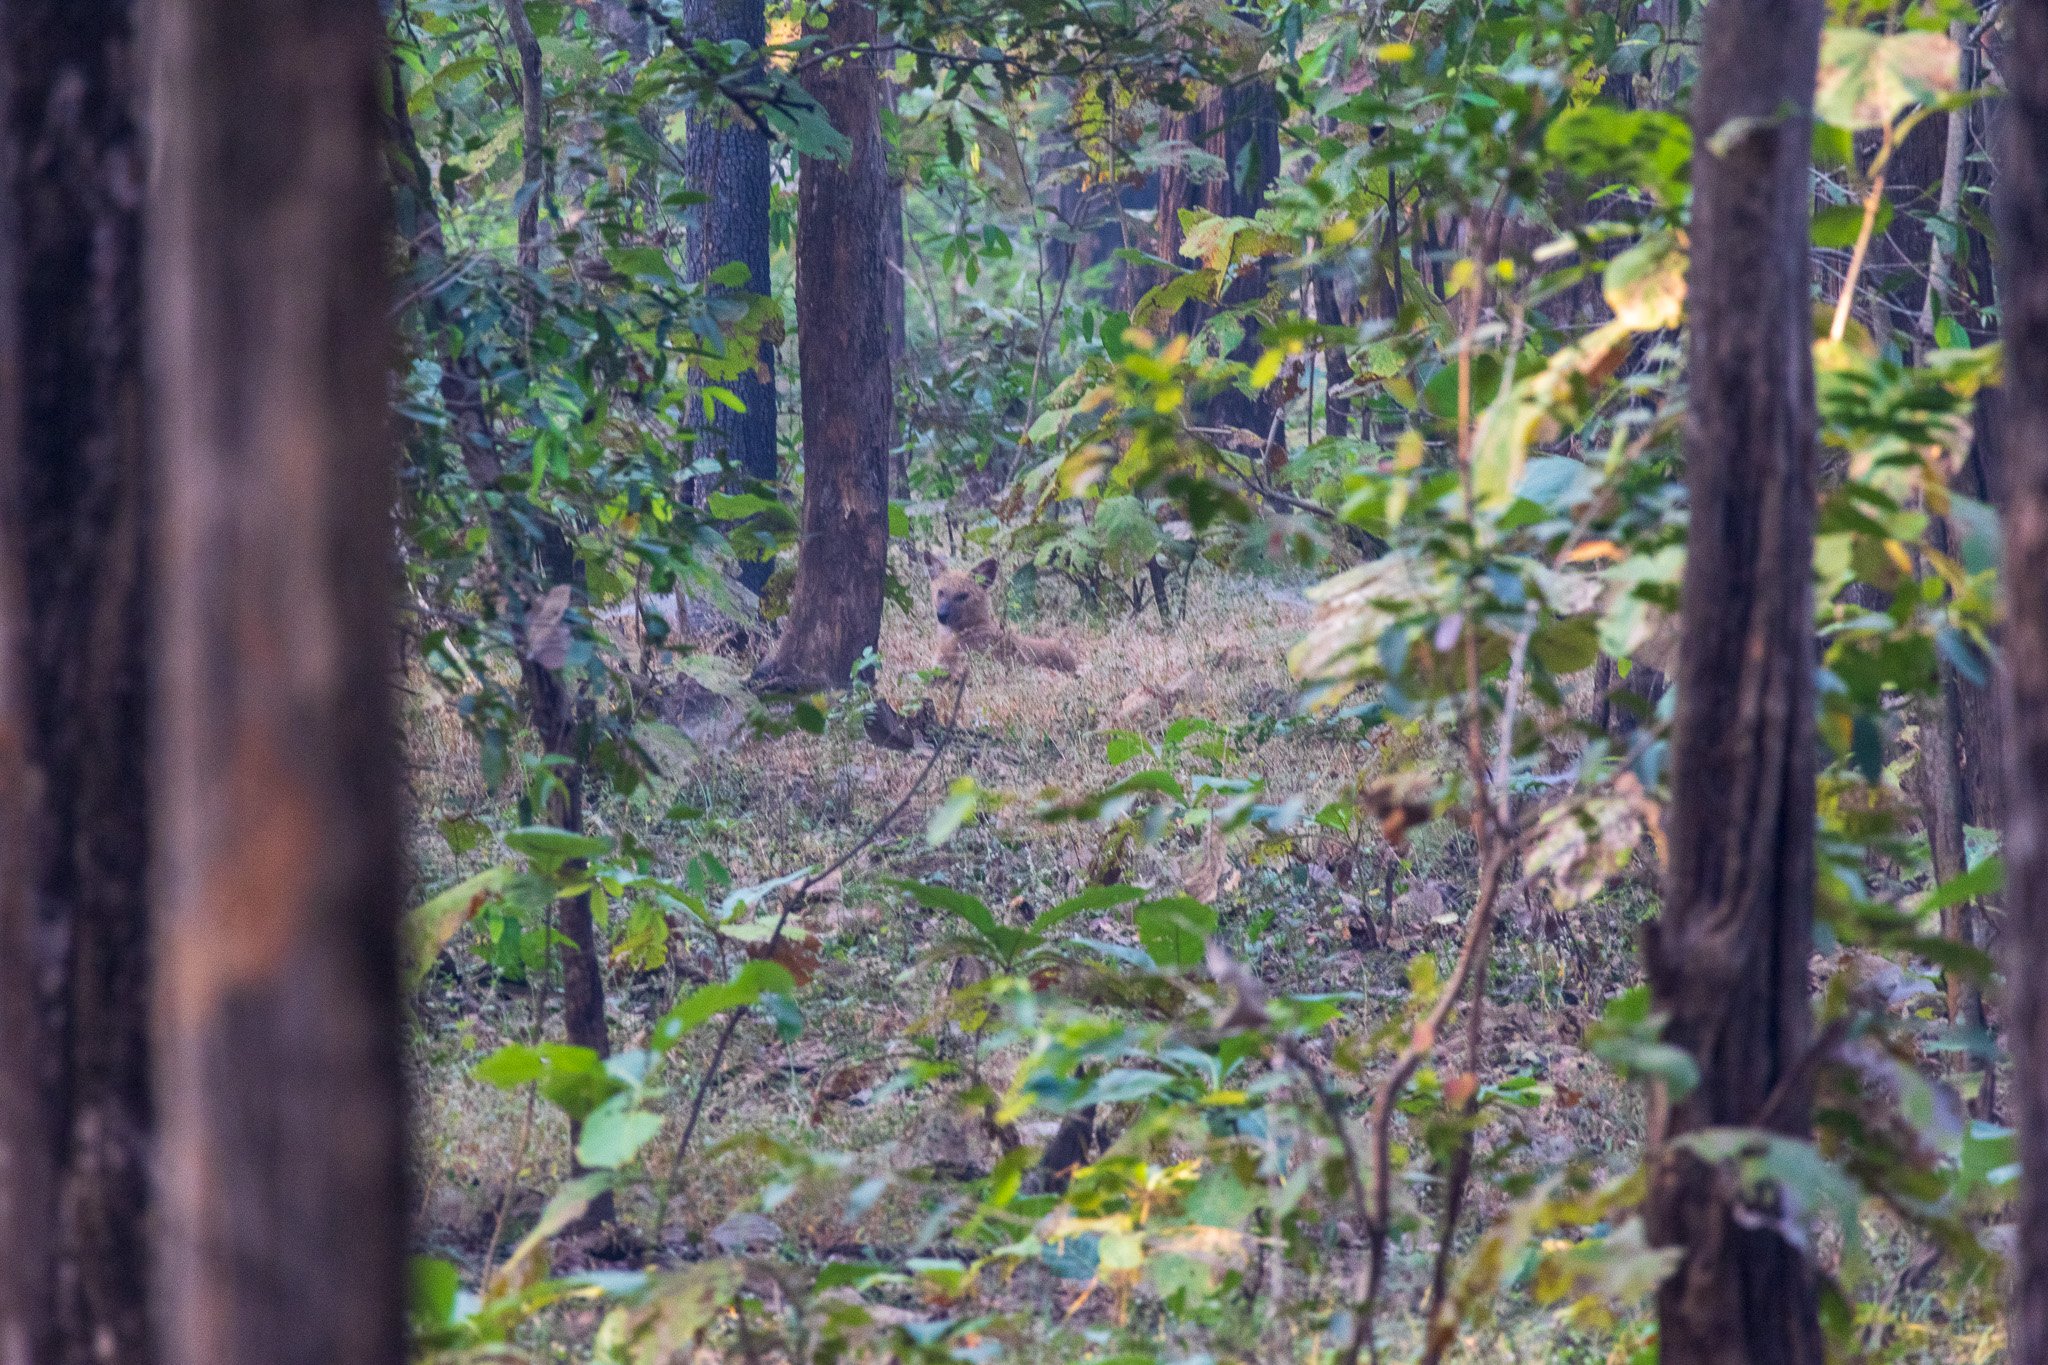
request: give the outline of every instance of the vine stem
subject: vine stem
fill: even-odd
[[[895,804],[837,859],[787,892],[773,929],[760,952],[762,957],[771,957],[783,938],[790,917],[814,887],[845,868],[872,846],[904,812],[929,778],[957,732],[966,683],[964,670],[955,685],[949,719],[923,768]],[[682,1163],[697,1131],[710,1089],[716,1080],[733,1036],[747,1011],[745,1007],[733,1010],[727,1017],[710,1058],[696,1088],[682,1134],[671,1157],[661,1185],[652,1231],[654,1242],[660,1245]]]

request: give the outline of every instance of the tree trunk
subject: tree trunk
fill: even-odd
[[[726,107],[695,108],[688,117],[683,156],[687,188],[706,197],[685,212],[688,278],[706,282],[715,270],[735,261],[747,267],[748,279],[742,286],[713,286],[714,293],[770,295],[770,151],[766,135]],[[699,439],[726,457],[749,479],[772,484],[778,476],[774,347],[765,340],[758,345],[755,368],[724,384],[746,407],[743,413],[718,404],[707,418],[699,407]],[[767,42],[763,0],[686,0],[682,25],[695,39],[719,42],[738,40],[757,50]],[[743,559],[740,578],[754,592],[764,587],[773,566],[769,559]]]
[[[441,343],[441,398],[467,475],[479,493],[498,488],[504,475],[503,455],[486,400],[482,371],[474,348],[463,343],[461,321],[435,291],[421,305],[426,331]],[[435,280],[447,269],[445,241],[431,171],[419,149],[407,112],[403,69],[395,60],[390,63],[389,136],[390,174],[395,187],[401,239],[410,245],[414,279]],[[537,508],[523,518],[489,512],[498,589],[516,624],[551,585],[583,586],[581,570],[559,525]],[[524,657],[521,663],[529,719],[545,751],[573,760],[555,773],[562,786],[551,798],[547,819],[557,827],[580,833],[585,750],[579,702],[561,672]],[[570,1042],[609,1055],[602,967],[587,895],[564,901],[559,927],[571,948],[564,962],[564,1033]],[[539,266],[538,215],[519,224],[520,259],[531,268]],[[541,82],[530,79],[522,89],[524,127],[545,129],[545,119],[534,116]],[[523,65],[540,72],[537,42],[529,55],[530,26],[514,23]],[[523,154],[526,181],[536,203],[544,158]],[[609,1191],[592,1202],[586,1222],[610,1222],[613,1208]],[[537,527],[539,544],[534,546],[526,528]],[[579,1130],[571,1123],[572,1148]]]
[[[1349,394],[1339,394],[1338,389],[1347,387],[1354,378],[1348,350],[1342,344],[1323,347],[1326,369],[1325,436],[1341,438],[1351,435],[1352,400]],[[1313,295],[1317,322],[1331,326],[1342,326],[1346,324],[1334,281],[1326,275],[1316,278]]]
[[[1181,140],[1220,159],[1225,169],[1221,177],[1197,182],[1190,177],[1185,166],[1165,166],[1158,174],[1155,253],[1162,259],[1182,266],[1180,210],[1194,206],[1215,215],[1250,217],[1260,210],[1278,169],[1279,151],[1276,97],[1272,82],[1252,80],[1205,96],[1192,114],[1162,118],[1160,141]],[[1198,401],[1192,409],[1198,423],[1249,432],[1263,448],[1276,412],[1263,396],[1248,395],[1232,386]],[[1263,261],[1242,268],[1216,307],[1195,300],[1183,305],[1172,323],[1176,331],[1192,334],[1219,311],[1262,297],[1270,276]],[[1259,348],[1255,320],[1230,356],[1249,363],[1257,359]],[[1162,281],[1150,270],[1134,286],[1138,294]]]
[[[805,72],[804,85],[852,146],[845,162],[809,158],[801,164],[797,237],[797,309],[804,437],[804,492],[798,569],[791,607],[775,650],[755,675],[758,686],[798,692],[846,685],[857,662],[879,639],[888,538],[888,455],[894,428],[882,231],[888,216],[889,175],[879,116],[883,87],[873,47],[877,33],[875,12],[867,0],[835,0],[830,13],[822,48],[850,55]]]
[[[1202,142],[1223,161],[1224,176],[1203,183],[1197,204],[1218,216],[1252,217],[1264,206],[1266,195],[1277,174],[1279,159],[1277,97],[1271,80],[1253,80],[1229,87],[1205,103]],[[1263,444],[1271,444],[1268,433],[1275,433],[1276,406],[1264,395],[1249,395],[1232,386],[1212,395],[1200,407],[1200,420],[1206,425],[1233,427],[1253,433]],[[1241,306],[1265,295],[1271,274],[1262,260],[1239,270],[1219,302],[1222,309]],[[1247,318],[1244,338],[1231,354],[1233,358],[1251,364],[1259,357],[1258,321]],[[1284,443],[1285,431],[1280,428],[1274,438]],[[1262,457],[1271,459],[1271,452],[1261,448]]]
[[[2008,868],[2004,930],[2007,1034],[2014,1061],[2011,1106],[2019,1133],[2022,1183],[2013,1219],[2017,1233],[2010,1297],[2010,1355],[2015,1362],[2048,1360],[2048,840],[2048,0],[2013,0],[2006,8],[2008,85],[1996,200],[2000,254],[1999,294],[2004,324],[2006,377],[2001,405],[2005,544],[2001,578],[2007,594],[2003,668],[2007,792],[2004,854]]]
[[[1697,147],[1686,452],[1690,519],[1674,736],[1669,878],[1665,908],[1646,939],[1648,973],[1657,1007],[1669,1013],[1668,1038],[1696,1058],[1702,1081],[1660,1124],[1647,1216],[1654,1244],[1682,1248],[1685,1258],[1659,1291],[1661,1358],[1668,1365],[1820,1362],[1815,1277],[1803,1254],[1762,1218],[1737,1210],[1732,1180],[1668,1140],[1709,1126],[1757,1127],[1801,1137],[1810,1131],[1809,1051],[1816,758],[1811,556],[1816,487],[1808,243],[1810,123],[1822,6],[1818,0],[1715,0],[1708,6],[1693,123]],[[1732,125],[1737,131],[1719,156],[1709,141]]]
[[[147,710],[146,509],[139,304],[142,151],[138,139],[133,16],[128,0],[17,0],[0,14],[0,400],[0,1039],[0,1247],[0,1358],[45,1364],[151,1360],[147,1307],[148,1141],[152,1124],[146,1031],[149,1007]]]
[[[387,197],[379,166],[381,22],[374,0],[160,0],[154,10],[153,156],[157,159],[148,260],[161,538],[154,560],[162,665],[155,707],[159,991],[154,1016],[162,1136],[157,1233],[162,1349],[172,1365],[389,1365],[404,1359],[405,1191],[396,946],[400,866],[392,611]]]

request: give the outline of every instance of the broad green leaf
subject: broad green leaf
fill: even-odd
[[[952,784],[945,800],[934,810],[927,823],[926,842],[929,847],[936,848],[946,843],[975,812],[979,803],[979,788],[971,777],[961,777]]]
[[[1122,885],[1090,887],[1036,916],[1030,925],[1032,933],[1042,933],[1076,915],[1122,905],[1141,898],[1145,893],[1139,888]]]
[[[407,914],[403,928],[405,990],[416,991],[441,951],[461,928],[503,891],[515,873],[510,867],[496,866],[479,873],[439,893]]]
[[[528,826],[508,832],[502,839],[506,846],[527,857],[539,871],[551,874],[557,872],[571,860],[595,857],[611,851],[612,843],[609,839],[577,834],[548,826]]]
[[[1176,896],[1148,902],[1137,906],[1133,913],[1141,945],[1154,961],[1163,967],[1189,968],[1203,963],[1208,938],[1217,929],[1218,917],[1214,908],[1192,897]]]
[[[721,520],[737,520],[765,512],[780,512],[784,510],[781,504],[775,500],[750,493],[731,494],[714,491],[708,496],[706,506],[711,515]]]
[[[508,1044],[500,1047],[476,1064],[471,1073],[475,1078],[502,1089],[512,1089],[539,1079],[546,1067],[536,1047],[520,1044]]]
[[[1996,893],[2003,888],[2005,879],[2002,858],[1993,856],[1980,861],[1965,872],[1943,883],[1932,891],[1918,906],[1920,915],[1925,916]]]
[[[605,1173],[594,1173],[570,1181],[560,1189],[545,1208],[535,1225],[513,1249],[501,1266],[489,1271],[486,1283],[486,1299],[495,1300],[516,1292],[537,1276],[534,1259],[544,1244],[579,1220],[598,1194],[610,1187],[612,1177]]]
[[[460,1291],[460,1277],[456,1266],[447,1260],[428,1256],[413,1256],[410,1262],[410,1316],[417,1329],[430,1330],[445,1327],[454,1320],[457,1299]]]
[[[627,1095],[621,1094],[613,1097],[590,1114],[584,1123],[577,1146],[577,1157],[585,1166],[595,1169],[616,1170],[629,1162],[662,1130],[661,1116],[630,1106]]]
[[[708,277],[708,282],[717,286],[734,289],[746,286],[751,281],[751,270],[745,262],[736,260],[723,263],[711,272]]]
[[[749,959],[729,981],[708,984],[693,991],[666,1014],[654,1031],[653,1045],[661,1050],[672,1047],[679,1039],[715,1016],[755,1004],[766,994],[793,998],[797,987],[787,968],[770,959]]]
[[[1150,289],[1131,310],[1131,322],[1142,327],[1149,327],[1162,318],[1170,318],[1192,299],[1213,300],[1220,273],[1214,268],[1204,268],[1182,274]]]
[[[1826,205],[1814,211],[1811,228],[1811,244],[1818,248],[1845,249],[1852,247],[1860,233],[1865,210],[1863,203]],[[1884,232],[1893,218],[1893,209],[1890,200],[1881,201],[1874,227],[1876,233]]]

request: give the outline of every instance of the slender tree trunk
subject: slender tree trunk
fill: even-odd
[[[797,245],[797,307],[804,435],[804,491],[799,562],[792,604],[776,648],[756,675],[759,686],[791,691],[845,686],[862,655],[879,641],[888,538],[888,454],[894,430],[882,231],[888,217],[889,173],[879,118],[883,86],[875,54],[876,15],[868,0],[834,0],[822,47],[851,55],[807,71],[804,86],[852,145],[845,162],[809,158],[800,169]]]
[[[712,287],[719,293],[770,295],[770,147],[764,134],[726,107],[693,110],[688,119],[683,156],[687,188],[706,197],[686,211],[688,277],[705,282],[717,269],[735,262],[745,266],[749,277],[743,285]],[[777,425],[773,346],[765,340],[758,345],[754,368],[723,384],[743,403],[744,413],[719,405],[709,417],[700,416],[700,438],[731,460],[747,478],[770,484],[778,479]],[[767,42],[763,0],[688,0],[683,9],[683,25],[694,38],[718,42],[739,40],[758,50]],[[773,563],[759,558],[742,560],[741,580],[756,592],[766,583]]]
[[[1279,152],[1277,97],[1271,80],[1253,80],[1227,88],[1206,104],[1206,139],[1209,149],[1221,158],[1225,171],[1224,177],[1203,183],[1199,205],[1220,216],[1253,217],[1261,208],[1278,172]],[[1210,396],[1201,406],[1202,422],[1252,432],[1264,443],[1275,429],[1276,408],[1267,396],[1247,394],[1232,386]],[[1263,261],[1240,270],[1219,302],[1224,310],[1251,302],[1265,295],[1271,276]],[[1245,336],[1231,355],[1247,363],[1255,362],[1261,350],[1256,319],[1246,319]],[[1285,429],[1278,429],[1275,440],[1285,443]],[[1261,453],[1270,463],[1275,456],[1269,449]]]
[[[547,109],[544,90],[543,55],[526,10],[526,0],[505,0],[504,11],[520,63],[520,94],[522,114],[522,180],[517,227],[520,266],[529,272],[539,270],[541,212],[546,193],[546,143]]]
[[[2001,404],[2005,543],[2001,578],[2007,595],[2002,682],[2005,698],[2007,790],[2004,854],[2008,869],[2004,931],[2007,1035],[2015,1063],[2011,1107],[2019,1133],[2022,1185],[2013,1218],[2017,1234],[2010,1298],[2011,1360],[2029,1365],[2048,1359],[2048,0],[2009,0],[2005,15],[2009,47],[2003,64],[2008,84],[1996,201],[2000,250],[1999,298],[2004,322],[2006,380]]]
[[[1803,1254],[1764,1219],[1738,1215],[1734,1182],[1670,1141],[1708,1126],[1758,1127],[1801,1137],[1810,1131],[1810,1013],[1816,756],[1811,558],[1816,483],[1809,277],[1810,119],[1822,9],[1819,0],[1713,0],[1707,10],[1693,125],[1697,144],[1687,464],[1690,517],[1674,739],[1669,878],[1665,909],[1647,937],[1648,972],[1657,1006],[1669,1014],[1668,1038],[1696,1058],[1702,1081],[1659,1125],[1647,1218],[1654,1243],[1683,1249],[1684,1259],[1659,1292],[1661,1359],[1668,1365],[1815,1365],[1822,1359],[1814,1275]],[[1744,120],[1718,156],[1709,143],[1735,120]]]
[[[1271,82],[1254,80],[1206,96],[1192,114],[1167,116],[1160,122],[1160,141],[1182,140],[1220,159],[1225,170],[1221,178],[1196,182],[1183,165],[1162,167],[1157,177],[1156,239],[1151,249],[1163,260],[1178,263],[1183,237],[1179,214],[1191,206],[1219,216],[1252,216],[1260,210],[1279,167],[1277,100]],[[1274,409],[1264,398],[1229,388],[1200,400],[1195,411],[1200,424],[1233,428],[1264,442],[1273,426]],[[1263,263],[1255,263],[1239,272],[1217,307],[1194,301],[1184,304],[1174,319],[1175,330],[1192,334],[1217,312],[1263,296],[1270,276]],[[1255,361],[1259,350],[1254,321],[1232,355],[1239,360]],[[1146,271],[1133,287],[1139,294],[1160,282],[1157,271]]]
[[[583,832],[588,708],[561,667],[552,666],[529,649],[521,664],[531,720],[546,752],[571,760],[555,772],[560,784],[551,791],[546,817],[551,825],[573,833]],[[526,0],[506,0],[505,9],[521,68],[522,144],[522,208],[517,227],[518,257],[523,270],[538,272],[542,263],[541,206],[547,187],[546,135],[548,126],[543,54],[526,13]],[[590,896],[587,892],[558,902],[557,921],[568,948],[562,960],[564,1033],[570,1043],[609,1056],[604,983]],[[578,598],[586,593],[585,573],[566,534],[551,518],[540,518],[538,558],[551,591],[565,586]],[[586,1226],[610,1223],[616,1210],[608,1190],[592,1201],[584,1220]],[[530,340],[537,316],[537,296],[530,296],[525,330]],[[571,1151],[580,1135],[580,1123],[570,1123]]]
[[[153,214],[148,256],[161,538],[154,560],[162,670],[154,706],[160,983],[154,1016],[162,1132],[157,1239],[163,1356],[174,1365],[389,1365],[404,1359],[405,1193],[396,943],[400,872],[390,530],[388,199],[379,166],[381,18],[373,0],[160,0],[154,9]]]
[[[0,1360],[46,1365],[150,1361],[146,1262],[151,1112],[146,1034],[149,1009],[147,744],[146,476],[141,404],[141,174],[132,6],[125,0],[0,3],[0,592],[0,1039]]]
[[[1353,373],[1348,350],[1340,345],[1325,347],[1323,353],[1326,359],[1325,434],[1330,437],[1348,437],[1351,433],[1352,398],[1347,394],[1340,394],[1336,391],[1352,383]],[[1317,321],[1326,325],[1344,325],[1346,321],[1339,303],[1335,282],[1327,277],[1319,277],[1314,284],[1314,299]]]

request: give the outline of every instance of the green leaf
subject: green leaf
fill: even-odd
[[[1042,933],[1076,915],[1115,907],[1141,898],[1144,893],[1140,888],[1122,885],[1089,887],[1035,917],[1030,926],[1032,933]]]
[[[750,493],[732,494],[714,491],[708,496],[706,506],[712,516],[720,520],[738,520],[766,512],[780,512],[784,510],[781,504],[773,499]]]
[[[1119,730],[1110,732],[1105,745],[1105,759],[1112,766],[1119,766],[1133,758],[1153,751],[1150,743],[1135,732]]]
[[[675,285],[682,283],[660,248],[644,246],[614,247],[606,253],[606,259],[612,267],[622,274],[644,282]]]
[[[1545,132],[1545,149],[1575,175],[1592,180],[1608,179],[1638,184],[1668,203],[1680,199],[1692,156],[1692,133],[1682,118],[1659,111],[1625,111],[1598,102],[1562,111]]]
[[[1188,968],[1199,965],[1204,959],[1207,940],[1217,929],[1218,917],[1213,907],[1191,897],[1177,896],[1143,903],[1133,913],[1141,945],[1156,963],[1164,967]]]
[[[1814,211],[1811,230],[1812,245],[1817,248],[1851,249],[1860,233],[1865,209],[1861,202],[1826,206]],[[1888,199],[1881,201],[1873,231],[1881,234],[1889,225],[1893,216],[1892,204]]]
[[[1551,674],[1562,677],[1591,667],[1599,657],[1597,623],[1590,617],[1570,617],[1548,621],[1530,637],[1529,650]]]
[[[409,1266],[410,1292],[410,1315],[417,1331],[429,1331],[445,1327],[453,1323],[460,1286],[460,1277],[456,1266],[447,1260],[428,1256],[413,1256]]]
[[[1181,274],[1149,290],[1132,309],[1130,317],[1133,323],[1142,327],[1150,326],[1160,317],[1170,317],[1191,300],[1199,298],[1206,301],[1213,301],[1219,277],[1217,270],[1204,268]]]
[[[1943,883],[1932,891],[1918,906],[1919,914],[1924,917],[1952,907],[1995,894],[2003,889],[2005,879],[2002,857],[1992,856],[1984,859],[1965,872]]]
[[[497,866],[479,873],[443,891],[406,914],[402,932],[405,989],[409,992],[417,990],[441,951],[460,929],[502,893],[515,873],[509,867]]]
[[[577,834],[548,826],[528,826],[508,832],[502,839],[506,846],[523,855],[540,871],[550,874],[559,872],[567,862],[601,855],[610,851],[613,845],[610,839]]]
[[[952,783],[947,797],[933,812],[928,821],[925,838],[928,846],[935,848],[945,844],[975,812],[979,803],[979,788],[971,777],[961,777]]]
[[[968,924],[996,957],[1006,960],[1022,945],[1026,936],[1019,930],[1002,925],[983,901],[969,894],[950,887],[905,880],[893,883],[921,904],[948,912]]]
[[[794,998],[796,989],[794,980],[784,966],[770,959],[749,959],[731,980],[699,987],[668,1012],[654,1030],[653,1045],[665,1050],[691,1031],[717,1015],[752,1006],[766,993]]]
[[[477,1079],[502,1089],[510,1090],[539,1079],[545,1068],[539,1053],[534,1047],[521,1044],[509,1044],[501,1046],[478,1063],[472,1070],[472,1075]]]
[[[725,288],[737,289],[747,285],[751,279],[751,270],[745,262],[734,260],[720,265],[709,274],[708,283]]]
[[[1186,801],[1186,793],[1181,783],[1170,773],[1162,769],[1149,769],[1131,774],[1106,789],[1102,794],[1105,799],[1147,791],[1170,797],[1177,801]]]
[[[605,1102],[585,1120],[577,1146],[577,1157],[587,1168],[615,1170],[630,1162],[662,1129],[661,1116],[631,1107],[628,1095],[620,1094]]]
[[[613,1178],[607,1173],[593,1173],[570,1181],[559,1190],[543,1210],[535,1225],[508,1255],[503,1266],[491,1275],[491,1282],[518,1285],[527,1282],[526,1267],[544,1243],[578,1221],[596,1196],[610,1187]]]

